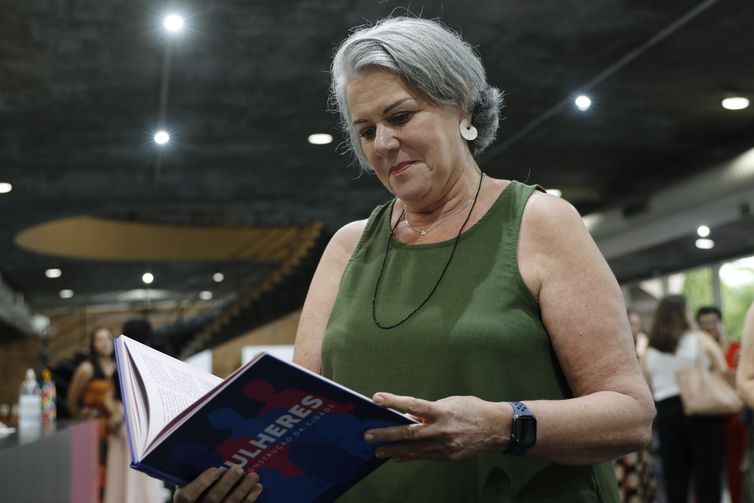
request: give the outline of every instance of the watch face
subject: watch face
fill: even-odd
[[[518,416],[515,422],[516,427],[515,436],[517,446],[522,447],[530,447],[534,445],[536,441],[536,419],[534,416],[526,415]]]

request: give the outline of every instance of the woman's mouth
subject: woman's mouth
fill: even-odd
[[[402,173],[412,164],[413,164],[413,161],[406,161],[395,165],[391,167],[389,171],[390,175],[398,175]]]

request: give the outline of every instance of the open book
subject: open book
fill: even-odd
[[[366,429],[412,423],[413,419],[374,403],[368,398],[310,371],[263,352],[223,380],[124,336],[115,339],[115,351],[123,400],[132,467],[158,478],[184,485],[208,467],[239,464],[247,471],[257,471],[264,487],[259,502],[321,502],[332,501],[385,461],[374,457],[375,445],[362,441]]]

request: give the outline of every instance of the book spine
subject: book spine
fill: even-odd
[[[119,370],[125,367],[127,358],[121,354],[126,349],[120,337],[114,340],[114,351],[116,363],[116,369],[119,373],[119,378],[118,380],[120,388],[123,408],[125,425],[127,434],[126,435],[129,451],[129,455],[133,465],[136,461],[135,454],[131,432],[133,431],[131,422],[127,397],[127,388],[123,373]]]
[[[130,464],[131,468],[138,470],[152,477],[160,479],[165,481],[169,481],[174,483],[179,486],[185,485],[188,481],[178,478],[171,474],[154,468],[150,466],[140,462],[133,462]]]

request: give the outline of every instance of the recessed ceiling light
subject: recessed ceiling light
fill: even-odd
[[[574,101],[575,105],[579,110],[584,111],[588,110],[591,106],[592,102],[589,97],[584,95],[579,95]]]
[[[737,97],[729,97],[722,100],[722,107],[728,110],[739,110],[746,109],[750,103],[749,99],[745,97],[735,96]]]
[[[1,182],[0,185],[0,194],[3,194],[11,192],[12,188],[12,184],[5,182]]]
[[[213,274],[212,278],[214,282],[219,283],[223,281],[224,279],[224,274],[219,272]]]
[[[162,130],[157,132],[154,136],[154,141],[158,144],[162,145],[168,143],[170,139],[170,135],[165,131]]]
[[[546,189],[546,192],[557,197],[561,197],[562,195],[562,191],[558,189]]]
[[[323,145],[331,143],[333,139],[332,135],[325,133],[317,133],[308,135],[308,143],[316,145]]]
[[[74,294],[73,290],[69,289],[64,289],[59,292],[59,296],[64,299],[73,298]]]
[[[202,300],[211,300],[213,297],[213,295],[211,291],[208,291],[204,290],[206,291],[201,291],[199,294],[199,298]]]
[[[45,271],[45,276],[52,279],[59,278],[63,275],[61,269],[57,268],[50,268]]]
[[[178,32],[183,28],[184,22],[183,18],[181,16],[174,14],[170,14],[164,18],[163,24],[166,30],[170,32]]]
[[[698,227],[697,232],[698,236],[702,238],[707,238],[710,234],[710,228],[706,225],[702,225]]]
[[[701,238],[696,240],[695,244],[697,248],[706,250],[708,249],[712,249],[714,246],[714,241],[711,239],[705,238]]]
[[[154,279],[154,275],[149,272],[147,272],[142,275],[142,280],[145,284],[149,284],[153,283]]]

